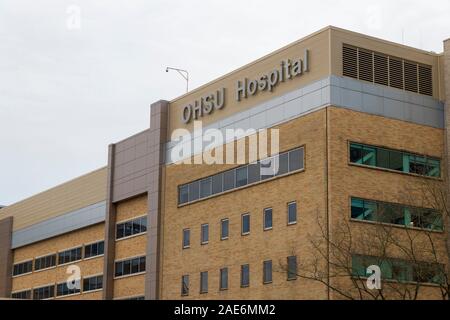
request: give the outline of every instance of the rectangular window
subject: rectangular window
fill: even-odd
[[[147,231],[147,217],[145,216],[143,217],[135,218],[135,219],[119,223],[116,227],[116,239],[119,239],[132,236],[139,234],[144,233]]]
[[[351,200],[351,215],[352,219],[366,221],[372,221],[400,225],[408,227],[413,227],[425,229],[443,231],[443,222],[442,215],[439,211],[431,209],[411,207],[402,205],[363,199],[352,197]]]
[[[444,266],[440,264],[421,262],[416,262],[399,259],[389,258],[383,258],[359,255],[352,255],[352,272],[354,277],[360,277],[365,278],[369,276],[366,272],[368,267],[371,265],[376,265],[380,266],[382,279],[389,280],[394,280],[402,282],[433,283],[431,284],[443,284],[444,280]]]
[[[200,293],[203,294],[208,292],[208,272],[201,272],[200,275]]]
[[[13,299],[30,300],[31,298],[31,290],[24,290],[26,291],[16,292],[12,293],[11,296],[12,300]]]
[[[201,227],[201,244],[207,244],[209,241],[209,225],[207,224],[203,224]]]
[[[36,258],[35,261],[35,271],[36,271],[49,268],[56,266],[56,254],[52,254],[44,257]]]
[[[222,193],[223,191],[223,174],[221,173],[212,177],[212,193],[215,194]]]
[[[248,183],[250,184],[258,182],[261,180],[260,165],[260,164],[261,163],[257,162],[249,165],[248,166]]]
[[[250,214],[243,214],[242,217],[242,235],[246,235],[250,234]]]
[[[241,166],[231,170],[224,171],[224,172],[182,185],[178,186],[178,203],[181,205],[192,202],[238,188],[240,188],[272,178],[278,176],[304,169],[304,147],[300,147],[269,158],[262,159],[256,162]],[[126,231],[121,230],[120,232],[126,233]]]
[[[184,185],[179,187],[179,204],[181,204],[189,202],[189,192],[188,185]]]
[[[248,170],[247,166],[244,166],[235,170],[236,174],[236,188],[238,188],[247,185],[248,179],[248,175],[247,177],[248,171]]]
[[[439,177],[441,176],[439,159],[418,155],[411,153],[394,150],[359,144],[357,143],[350,143],[350,162],[352,163],[387,169],[407,173],[411,173],[424,176],[433,177]]]
[[[204,198],[209,197],[212,193],[212,178],[210,177],[202,180],[201,179],[200,186],[200,198]]]
[[[49,286],[33,289],[33,300],[41,300],[46,299],[53,298],[55,293],[55,288],[54,284]]]
[[[229,219],[225,219],[221,220],[221,240],[225,240],[229,238]]]
[[[272,283],[272,261],[270,260],[268,261],[264,261],[263,264],[263,283],[265,284]]]
[[[289,172],[289,153],[283,153],[285,154],[281,154],[278,159],[279,170],[278,171],[278,175],[283,175]],[[294,171],[293,169],[292,171]],[[293,160],[294,162],[294,159]]]
[[[182,296],[186,296],[189,295],[189,275],[184,275],[182,276],[181,285],[181,294]]]
[[[296,256],[291,256],[287,258],[287,279],[290,280],[296,280],[297,278],[297,260]]]
[[[183,248],[185,249],[190,247],[190,229],[184,229],[183,232]]]
[[[81,260],[82,258],[82,247],[72,249],[61,252],[58,253],[58,263],[59,265]]]
[[[249,272],[250,271],[249,266],[248,264],[241,266],[241,287],[248,287],[250,283]]]
[[[115,263],[115,277],[120,277],[133,274],[145,272],[146,270],[146,256],[141,256],[143,257],[139,257],[121,261]]]
[[[292,203],[288,203],[287,213],[288,217],[288,225],[292,225],[297,223],[297,203],[295,202],[290,202]]]
[[[104,254],[104,241],[101,241],[99,242],[86,245],[85,244],[84,251],[84,258],[90,258],[95,256],[99,256]]]
[[[304,149],[302,148],[298,148],[300,149],[296,149],[289,152],[289,172],[291,172],[299,170],[304,168]]]
[[[97,276],[96,276],[85,278],[83,280],[83,292],[87,292],[97,290],[99,290],[103,288],[103,276],[101,275]]]
[[[223,173],[223,191],[227,191],[235,188],[235,170],[231,170]]]
[[[20,263],[13,266],[13,276],[16,276],[29,273],[32,272],[32,264],[33,264],[32,260],[29,261]]]
[[[57,284],[57,296],[64,296],[71,295],[75,294],[80,293],[80,284],[78,280],[73,286],[74,287],[69,288],[67,282],[65,282]]]
[[[199,199],[200,195],[200,182],[198,181],[196,181],[189,184],[189,202],[195,201]]]
[[[219,285],[220,290],[227,290],[228,288],[228,268],[224,268],[220,269],[220,287]]]
[[[270,230],[273,228],[273,224],[272,219],[273,219],[272,214],[272,208],[267,208],[266,210],[265,208],[263,214],[264,230]]]

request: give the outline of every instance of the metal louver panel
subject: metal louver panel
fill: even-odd
[[[389,82],[391,87],[394,87],[400,89],[404,89],[403,80],[403,62],[400,60],[395,59],[390,57],[389,62]]]
[[[343,46],[343,75],[346,76],[354,78],[358,78],[358,72],[357,53],[357,49],[352,47],[347,46]]]
[[[419,93],[426,95],[432,96],[433,92],[432,70],[429,66],[419,65]]]
[[[373,53],[371,52],[366,51],[362,50],[359,50],[358,56],[359,74],[359,79],[366,81],[373,82]]]
[[[418,93],[418,68],[417,64],[410,63],[405,61],[404,64],[404,72],[405,86],[405,90]]]
[[[400,58],[392,57],[388,55],[356,47],[351,45],[343,44],[343,75],[357,79],[408,91],[431,96],[433,95],[432,67]]]
[[[374,54],[374,81],[375,83],[388,86],[389,85],[388,76],[388,57],[383,55],[378,54]]]

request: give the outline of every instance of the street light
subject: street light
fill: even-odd
[[[168,67],[166,68],[166,72],[169,72],[169,70],[173,70],[178,72],[186,81],[186,92],[190,91],[189,90],[189,72],[185,70],[176,68]]]

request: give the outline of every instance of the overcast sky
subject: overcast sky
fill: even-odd
[[[235,0],[126,0],[122,1],[106,0],[67,1],[63,0],[0,0],[0,204],[10,204],[105,165],[107,160],[107,145],[149,128],[149,105],[160,99],[170,100],[184,93],[185,83],[177,73],[165,73],[166,65],[189,69],[192,89],[328,25],[333,25],[436,52],[442,52],[442,41],[450,36],[450,0],[423,1],[381,0],[374,1],[346,0],[289,1]]]

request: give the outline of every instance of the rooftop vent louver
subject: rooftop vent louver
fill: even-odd
[[[389,85],[388,76],[388,57],[383,55],[378,54],[374,54],[374,74],[375,78],[374,81],[375,83],[388,86]]]
[[[356,48],[344,46],[343,51],[343,72],[344,76],[346,76],[354,78],[358,78],[358,71],[357,54],[357,50]]]
[[[413,92],[418,92],[418,65],[413,63],[407,62],[405,60],[404,64],[405,90]]]
[[[430,66],[419,65],[419,93],[431,96],[433,93],[433,91],[432,70]]]
[[[374,83],[431,96],[433,95],[432,72],[432,67],[413,62],[364,49],[359,48],[349,45],[343,44],[343,75],[346,76]]]

